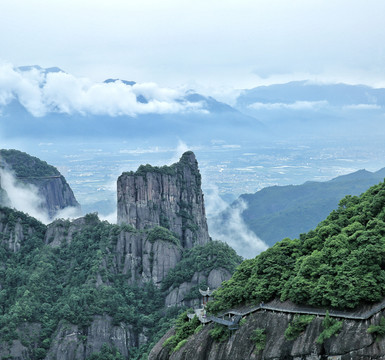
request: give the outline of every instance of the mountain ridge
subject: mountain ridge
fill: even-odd
[[[286,237],[297,238],[303,233],[313,228],[327,216],[332,210],[337,208],[339,200],[347,195],[359,195],[371,186],[383,180],[385,176],[385,167],[375,172],[370,172],[366,170],[361,170],[345,175],[340,176],[325,182],[308,181],[300,185],[275,186],[264,188],[253,194],[241,194],[239,199],[232,203],[231,207],[236,207],[239,201],[244,201],[248,207],[240,214],[246,224],[254,233],[271,246],[276,242]],[[223,214],[218,217],[219,221],[226,221],[226,209]]]

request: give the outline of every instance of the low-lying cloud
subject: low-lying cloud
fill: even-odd
[[[44,199],[39,194],[37,187],[32,185],[19,182],[11,172],[4,169],[0,169],[0,184],[2,189],[6,191],[8,204],[4,204],[9,207],[25,213],[37,219],[43,223],[48,224],[54,220],[49,215],[47,210],[44,205],[45,205]],[[67,207],[55,213],[55,219],[60,218],[74,218],[79,216],[79,209],[75,207]]]
[[[203,111],[201,102],[189,102],[183,99],[184,92],[160,87],[154,83],[147,83],[128,85],[120,81],[97,83],[85,78],[79,78],[61,71],[48,72],[38,67],[31,67],[23,70],[14,67],[10,64],[0,64],[0,108],[5,106],[13,100],[18,100],[23,107],[35,117],[40,117],[49,113],[82,114],[118,116],[123,115],[133,116],[151,113],[161,114],[170,113],[182,113],[194,111]]]
[[[382,109],[381,106],[380,106],[376,104],[351,104],[353,105],[348,105],[343,107],[344,109],[351,110],[380,110]]]
[[[208,189],[205,194],[205,201],[207,217],[209,225],[209,233],[212,238],[224,241],[236,250],[237,253],[245,258],[252,258],[269,247],[249,229],[242,218],[242,212],[247,208],[247,204],[243,201],[238,201],[236,205],[231,207],[223,200],[219,196],[218,188],[214,186]],[[226,210],[226,217],[224,218],[219,215]]]
[[[313,110],[317,110],[321,108],[325,107],[329,105],[328,101],[324,100],[320,101],[296,101],[292,103],[267,103],[257,102],[247,106],[252,109],[259,110]]]

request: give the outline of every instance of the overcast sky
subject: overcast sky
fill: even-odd
[[[34,0],[0,0],[0,59],[16,66],[38,64],[44,67],[57,66],[74,75],[98,81],[111,77],[144,82],[152,81],[164,86],[181,86],[215,88],[248,88],[261,84],[308,78],[320,81],[341,81],[379,86],[385,86],[385,1],[378,0],[210,0]]]

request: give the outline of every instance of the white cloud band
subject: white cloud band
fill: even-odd
[[[154,113],[158,114],[173,113],[181,113],[193,111],[201,111],[202,103],[183,101],[184,93],[174,90],[160,87],[154,83],[127,85],[120,81],[105,83],[96,83],[84,78],[79,78],[64,72],[47,72],[37,67],[32,67],[26,70],[15,69],[11,64],[1,64],[0,69],[0,107],[5,106],[13,100],[17,100],[35,117],[43,116],[51,112],[71,114],[78,113],[83,114],[116,116],[123,115],[134,116],[140,114]],[[146,101],[138,101],[139,96]]]

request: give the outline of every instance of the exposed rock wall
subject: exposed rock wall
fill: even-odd
[[[152,236],[151,229],[144,231],[138,231],[124,227],[122,227],[113,250],[114,261],[112,267],[105,270],[117,274],[130,275],[130,284],[152,281],[156,285],[160,285],[161,281],[165,278],[170,270],[175,267],[182,257],[182,248],[177,244]],[[59,219],[48,225],[45,237],[45,243],[53,247],[59,247],[66,243],[70,243],[77,234],[82,231],[85,222],[85,218],[80,218],[73,221],[63,220]],[[107,266],[105,261],[103,266]]]
[[[131,274],[131,283],[153,281],[155,285],[160,285],[161,281],[165,278],[170,270],[175,267],[180,260],[182,255],[182,248],[176,244],[159,239],[155,239],[154,241],[150,241],[149,236],[149,232],[131,232],[123,230],[119,235],[114,253],[116,268],[113,270],[126,275]]]
[[[200,305],[199,303],[200,299],[186,300],[186,296],[194,287],[203,282],[207,284],[209,288],[214,289],[219,287],[223,281],[230,279],[231,274],[228,270],[221,268],[211,270],[207,277],[204,273],[196,272],[190,281],[184,282],[176,288],[170,288],[167,295],[165,300],[166,306],[191,306]]]
[[[1,173],[0,176],[0,206],[8,206],[9,203],[9,199],[6,191],[2,188],[1,183],[2,185],[1,178]]]
[[[84,328],[65,322],[61,322],[57,329],[48,352],[44,359],[47,360],[83,360],[95,353],[99,353],[104,344],[116,348],[127,360],[132,349],[139,346],[147,340],[144,335],[135,331],[131,325],[124,323],[118,325],[114,325],[111,317],[106,315],[102,316],[94,316],[89,327]],[[30,349],[21,343],[19,339],[9,342],[0,343],[0,359],[29,360],[33,357]],[[39,324],[24,324],[19,327],[18,332],[25,342],[29,342],[33,343],[37,341],[41,330]]]
[[[8,150],[0,149],[0,168],[13,176],[20,185],[26,185],[35,188],[42,202],[41,206],[42,210],[46,211],[49,218],[53,219],[61,209],[72,207],[78,209],[80,216],[80,206],[75,197],[72,190],[64,178],[56,168],[37,158],[17,150]],[[0,205],[9,206],[9,201],[6,201],[6,193],[7,189],[3,186],[1,191],[1,177],[0,179]]]
[[[171,354],[162,345],[166,338],[172,335],[172,331],[166,336],[154,347],[149,356],[149,360],[212,360],[216,359],[227,360],[241,360],[245,359],[266,360],[321,360],[325,359],[342,360],[385,359],[385,337],[376,342],[375,336],[367,333],[368,327],[373,324],[378,325],[381,316],[384,316],[384,312],[376,314],[371,318],[364,321],[344,320],[342,329],[339,334],[328,339],[322,344],[318,344],[316,340],[323,329],[322,325],[323,317],[315,317],[299,337],[291,341],[285,340],[284,333],[293,318],[292,314],[276,313],[266,311],[250,314],[246,319],[246,323],[240,326],[227,341],[220,343],[212,339],[209,334],[214,325],[205,326],[203,330],[189,338],[188,342],[178,351]],[[266,344],[263,351],[258,351],[252,338],[254,330],[258,328],[264,329],[266,334]]]
[[[110,316],[95,316],[90,326],[86,329],[82,329],[75,325],[63,323],[59,326],[54,339],[45,360],[83,360],[95,353],[100,352],[104,344],[116,348],[124,358],[128,358],[131,349],[140,345],[143,335],[136,333],[131,325],[123,323],[118,325],[114,325]]]
[[[21,340],[23,338],[23,342],[18,339],[18,340],[9,341],[0,343],[0,359],[25,360],[31,359],[31,350],[27,348],[27,343],[36,343],[39,337],[41,330],[41,325],[37,323],[24,323],[16,330]]]
[[[43,209],[46,210],[50,218],[54,218],[57,213],[65,208],[69,207],[73,207],[78,209],[80,215],[80,205],[77,201],[74,195],[72,190],[67,182],[63,176],[48,178],[23,180],[23,182],[34,185],[38,189],[38,193],[43,200]]]
[[[25,216],[21,217],[18,217],[18,213],[11,210],[4,210],[0,209],[0,242],[4,243],[11,251],[16,252],[20,249],[24,240],[25,240],[26,236],[30,236],[37,232],[37,228],[31,224],[27,224],[23,222]],[[9,215],[8,211],[12,212],[11,216]],[[43,227],[42,223],[40,227]]]
[[[140,167],[136,173],[123,173],[119,178],[117,183],[118,219],[119,224],[129,224],[138,229],[144,229],[159,226],[166,227],[180,238],[183,248],[190,248],[197,244],[201,245],[206,243],[210,240],[205,213],[204,202],[201,187],[201,178],[195,156],[192,152],[185,152],[179,162],[169,167],[156,168],[149,165]]]

